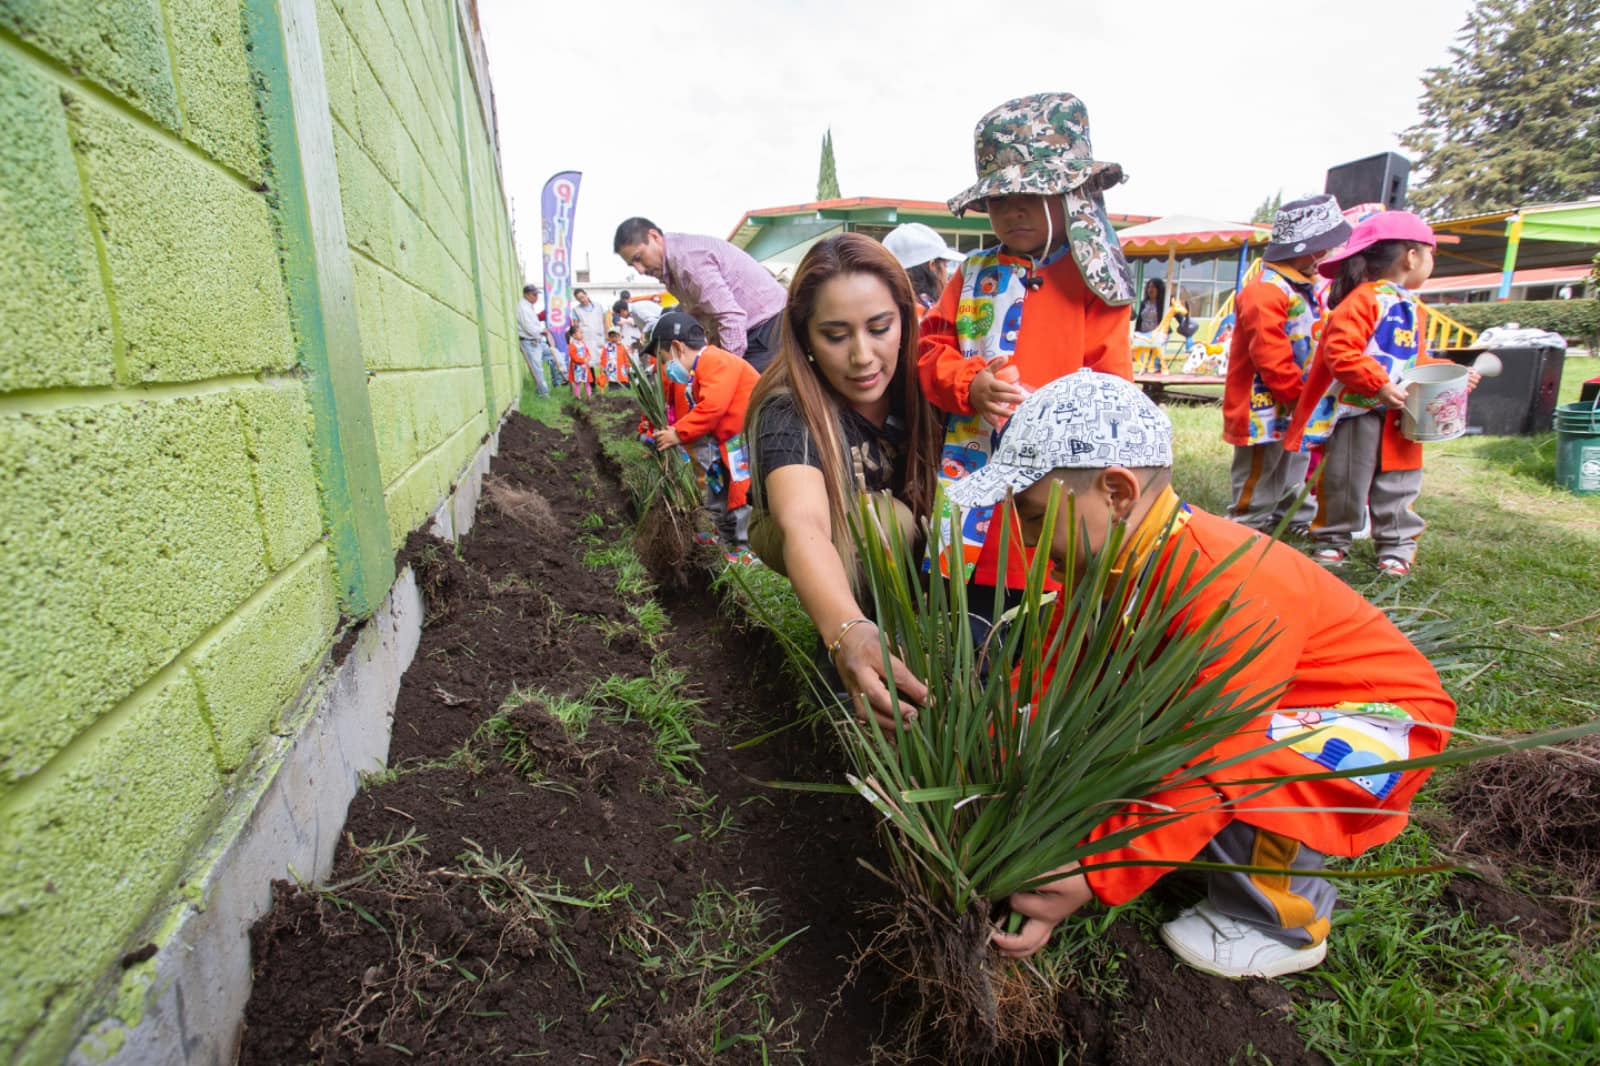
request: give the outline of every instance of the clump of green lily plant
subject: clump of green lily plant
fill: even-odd
[[[657,486],[657,492],[664,497],[673,510],[682,515],[692,514],[700,505],[700,494],[692,464],[683,448],[674,448],[658,455],[663,475]],[[670,425],[665,394],[659,373],[641,367],[630,378],[629,384],[644,414],[651,424],[659,429]],[[640,501],[643,512],[648,501]]]
[[[1062,588],[1047,593],[1048,552],[1034,553],[1020,607],[1002,613],[1000,603],[971,604],[963,581],[927,573],[893,521],[880,521],[873,501],[864,498],[852,524],[856,545],[877,614],[883,654],[897,656],[929,686],[928,700],[912,721],[893,731],[848,714],[837,717],[855,768],[849,782],[883,817],[889,869],[879,872],[902,892],[905,904],[891,938],[909,954],[904,971],[916,976],[923,1022],[937,1022],[952,1046],[976,1055],[1055,1030],[1053,991],[997,957],[988,944],[997,902],[1042,883],[1052,869],[1092,857],[1084,838],[1117,808],[1217,767],[1202,757],[1216,742],[1271,707],[1279,690],[1243,692],[1229,684],[1256,657],[1268,636],[1220,638],[1221,608],[1179,631],[1179,624],[1214,575],[1193,573],[1196,563],[1118,568],[1126,531],[1117,528],[1080,574],[1061,574]],[[959,544],[960,512],[948,505],[936,509],[935,541]],[[1078,537],[1070,499],[1064,510],[1054,498],[1040,537],[1048,544],[1060,520]],[[1158,812],[1139,826],[1096,842],[1095,851],[1116,847],[1164,822]],[[981,645],[973,639],[973,612],[991,633]],[[996,510],[1005,543],[1010,537],[1010,507]],[[1199,679],[1232,650],[1233,661]],[[1164,558],[1165,537],[1150,556]]]
[[[645,491],[636,495],[635,503],[639,518],[635,541],[639,556],[657,579],[668,585],[680,585],[686,580],[687,566],[693,552],[693,538],[701,508],[701,494],[694,466],[687,452],[680,446],[660,452],[652,451],[652,464],[657,476],[651,477]],[[663,386],[658,372],[642,368],[630,377],[630,387],[649,422],[659,429],[670,425]]]

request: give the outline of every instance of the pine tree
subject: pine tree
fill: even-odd
[[[1265,198],[1256,208],[1250,219],[1252,223],[1272,224],[1282,202],[1282,190],[1278,189],[1274,194]]]
[[[1600,0],[1478,0],[1452,47],[1450,64],[1429,69],[1422,79],[1421,120],[1402,134],[1401,142],[1417,156],[1418,177],[1410,199],[1419,211],[1438,217],[1600,195]]]
[[[822,144],[821,157],[817,184],[816,199],[820,201],[840,198],[841,194],[836,171],[831,127],[825,134]]]

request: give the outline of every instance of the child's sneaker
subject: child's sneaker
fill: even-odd
[[[1408,577],[1411,568],[1408,561],[1395,557],[1383,557],[1377,560],[1377,568],[1382,575],[1399,578]]]
[[[696,531],[693,535],[693,540],[696,545],[715,545],[721,542],[718,535],[712,532],[700,531]]]
[[[1340,567],[1345,563],[1347,556],[1346,549],[1328,546],[1315,549],[1310,553],[1313,560],[1325,566],[1332,567]]]
[[[727,563],[744,565],[759,564],[760,560],[750,549],[740,549],[735,551],[728,552],[725,557]]]
[[[1197,970],[1231,979],[1278,977],[1314,967],[1324,960],[1327,948],[1325,940],[1314,947],[1300,948],[1272,937],[1254,927],[1222,915],[1204,901],[1161,926],[1160,937],[1181,961]]]

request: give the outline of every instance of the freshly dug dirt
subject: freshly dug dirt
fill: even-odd
[[[1589,736],[1555,749],[1534,749],[1516,752],[1469,766],[1455,778],[1449,800],[1470,846],[1486,847],[1516,857],[1519,863],[1541,866],[1572,881],[1583,892],[1600,886],[1600,763],[1600,736]]]
[[[699,577],[662,598],[672,625],[653,648],[638,630],[610,570],[584,567],[587,533],[608,545],[632,536],[626,506],[591,424],[581,419],[570,436],[516,415],[505,425],[474,531],[459,547],[413,536],[401,558],[415,567],[430,608],[421,646],[399,694],[387,776],[353,800],[327,893],[278,884],[274,908],[252,931],[255,989],[248,1006],[239,1062],[492,1063],[530,1055],[550,1063],[872,1062],[878,1044],[923,1064],[955,1061],[942,1047],[906,1048],[906,1004],[890,993],[893,974],[870,961],[845,983],[878,927],[862,914],[891,900],[860,861],[879,862],[870,810],[855,797],[773,790],[765,782],[837,780],[842,761],[823,735],[801,724],[744,749],[734,746],[794,720],[793,687],[781,679],[768,642],[721,615]],[[1252,1047],[1262,1061],[1315,1064],[1288,1020],[1289,992],[1271,982],[1234,984],[1187,971],[1125,923],[1112,929],[1129,998],[1118,1004],[1067,994],[1060,1005],[1071,1061],[1124,1064],[1230,1062]],[[603,713],[571,732],[551,714],[556,701],[584,696],[601,677],[650,678],[665,665],[684,671],[700,707],[698,773],[683,782],[661,768],[646,724]],[[707,980],[673,980],[670,958],[689,952],[693,915],[709,895],[761,906],[750,935],[767,944],[803,929],[761,967],[770,978],[741,977],[707,1002]],[[1022,1063],[1057,1063],[1054,1045],[1020,1055]],[[621,416],[616,398],[595,404],[597,420]],[[730,1038],[761,1033],[767,1044]]]

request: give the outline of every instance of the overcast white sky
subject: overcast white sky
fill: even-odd
[[[982,113],[1012,97],[1045,90],[1076,92],[1089,108],[1095,157],[1121,163],[1130,178],[1106,195],[1110,211],[1157,215],[1181,213],[1240,220],[1279,188],[1288,197],[1321,190],[1328,166],[1399,147],[1397,134],[1415,121],[1422,72],[1444,62],[1472,0],[1394,0],[1381,6],[1274,0],[1124,0],[1091,4],[1068,0],[1002,0],[979,12],[969,3],[862,0],[776,0],[574,3],[478,0],[496,98],[504,175],[524,263],[538,271],[540,190],[551,173],[572,168],[584,173],[575,220],[575,263],[588,255],[596,280],[623,280],[629,273],[610,248],[616,224],[637,213],[667,229],[727,236],[746,210],[814,200],[821,138],[832,127],[841,194],[944,200],[973,182],[972,128]]]

